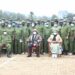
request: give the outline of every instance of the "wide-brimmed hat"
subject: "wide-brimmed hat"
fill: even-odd
[[[32,33],[33,32],[35,31],[38,32],[37,29],[33,29]]]

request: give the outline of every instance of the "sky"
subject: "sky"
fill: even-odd
[[[13,12],[25,14],[27,14],[25,15],[29,14],[32,10],[36,16],[50,16],[54,14],[58,14],[59,11],[67,10],[67,11],[75,13],[75,0],[0,0],[0,10]]]

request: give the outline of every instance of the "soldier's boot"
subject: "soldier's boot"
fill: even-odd
[[[11,50],[7,50],[7,57],[10,58],[11,58]]]
[[[39,46],[37,46],[36,49],[36,56],[39,57],[40,57]]]

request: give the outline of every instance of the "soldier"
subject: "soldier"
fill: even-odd
[[[69,49],[68,47],[69,41],[68,34],[69,36],[69,26],[64,25],[61,29],[61,36],[63,40],[63,53],[67,54],[67,53]]]
[[[69,40],[69,46],[70,52],[74,52],[74,35],[75,37],[74,32],[75,29],[74,24],[71,24],[69,34],[69,38],[68,36]]]
[[[1,50],[2,52],[1,48],[1,44],[2,42],[1,43],[2,39],[1,34],[2,36],[1,32],[2,32],[0,28],[0,57],[1,55]]]
[[[18,50],[19,48],[18,53],[21,54],[23,52],[25,52],[24,48],[25,42],[25,37],[24,32],[21,28],[18,38],[19,42],[18,43]]]
[[[75,52],[75,27],[74,30],[74,45],[73,43],[74,49],[74,54]]]
[[[11,57],[11,35],[10,35],[5,31],[3,31],[2,38],[2,40],[0,48],[2,51],[2,49],[6,49],[7,51],[7,57]]]
[[[12,40],[12,49],[14,54],[17,54],[18,49],[17,46],[18,42],[18,38],[16,30],[14,29],[12,32],[12,38],[11,36]]]
[[[36,29],[34,29],[32,33],[27,40],[28,42],[28,57],[31,57],[32,55],[32,48],[35,47],[36,47],[36,51],[37,57],[41,56],[39,54],[39,49],[40,43],[42,40],[41,36],[39,35]]]
[[[55,32],[55,31],[59,31],[61,29],[60,25],[59,27],[57,22],[54,22],[54,26],[52,27],[52,31]]]

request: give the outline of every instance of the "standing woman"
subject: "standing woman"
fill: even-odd
[[[57,58],[58,56],[62,54],[62,39],[59,34],[58,31],[54,31],[56,32],[53,32],[50,36],[47,41],[48,41],[51,53],[53,58]]]

